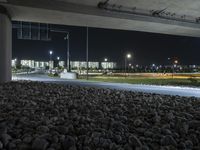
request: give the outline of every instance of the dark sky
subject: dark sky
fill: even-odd
[[[132,31],[128,31],[116,30],[105,29],[89,28],[89,61],[102,61],[106,57],[111,61],[116,61],[120,65],[124,61],[124,57],[125,53],[130,52],[135,55],[132,60],[134,64],[146,65],[154,63],[157,64],[167,64],[167,57],[177,57],[180,63],[185,65],[190,64],[200,64],[200,38],[196,38],[179,36],[166,35]],[[25,59],[46,60],[50,59],[49,58],[48,52],[51,48],[54,52],[54,58],[60,55],[61,59],[66,59],[66,41],[62,40],[64,35],[59,33],[55,33],[51,34],[52,41],[44,41],[22,40],[17,39],[16,33],[16,29],[14,29],[13,36],[13,58]],[[70,42],[71,60],[85,60],[86,44],[86,28],[82,27],[55,26],[54,26],[55,28],[68,30],[70,33]]]

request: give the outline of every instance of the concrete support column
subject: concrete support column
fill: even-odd
[[[1,6],[0,7],[0,82],[6,82],[11,81],[11,77],[12,75],[11,70],[12,52],[12,25],[11,20],[5,8]]]

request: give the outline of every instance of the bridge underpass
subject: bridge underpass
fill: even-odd
[[[12,31],[11,20],[18,21],[25,21],[67,25],[84,26],[113,29],[129,30],[150,32],[177,35],[200,37],[200,25],[199,21],[200,11],[200,2],[196,0],[192,2],[192,3],[186,0],[181,1],[177,0],[165,0],[161,2],[158,0],[152,0],[148,1],[142,0],[141,1],[125,0],[121,1],[117,0],[102,1],[98,0],[86,0],[80,1],[76,0],[42,0],[44,1],[36,0],[0,0],[0,49],[0,81],[11,81],[11,56],[12,51],[11,32]]]

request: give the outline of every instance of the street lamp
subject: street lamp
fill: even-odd
[[[105,65],[105,70],[108,69],[107,63],[108,65],[107,61],[109,60],[106,58],[104,59],[105,63],[106,67]]]
[[[153,63],[151,67],[151,72],[154,73],[156,69],[156,64]]]
[[[67,64],[66,62],[67,71],[70,72],[71,70],[70,65],[71,67],[70,62],[70,51],[69,47],[70,33],[68,31],[62,30],[60,30],[54,29],[49,31],[54,32],[65,34],[64,39],[65,40],[67,41]]]
[[[51,61],[53,52],[51,49],[49,52],[50,57],[50,61]]]
[[[50,58],[48,59],[50,59],[49,64],[49,69],[51,69],[52,58],[53,52],[54,51],[50,50],[49,53]]]
[[[127,55],[126,53],[125,60],[125,76],[126,78],[126,73],[127,63],[127,59],[130,59],[132,57],[130,53],[128,53]]]
[[[59,63],[60,57],[57,57],[57,62],[58,60],[57,64],[58,62],[57,67],[59,67]]]
[[[127,58],[131,58],[131,54],[127,54]]]
[[[172,72],[172,78],[174,78],[174,69],[175,65],[179,64],[178,63],[178,60],[174,60],[172,68],[173,69]]]

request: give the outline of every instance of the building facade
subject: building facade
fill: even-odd
[[[63,67],[65,66],[65,62],[64,61],[60,61],[55,63],[54,61],[42,61],[26,60],[20,60],[19,63],[22,66],[33,68],[44,68],[48,67],[52,69],[53,69],[53,68],[58,66]],[[115,69],[116,67],[117,66],[115,62],[88,62],[88,65],[89,69]],[[72,69],[86,69],[87,67],[87,62],[85,61],[71,61],[70,64]],[[15,59],[13,60],[12,61],[12,67],[16,67],[16,66],[18,63],[19,62]]]

